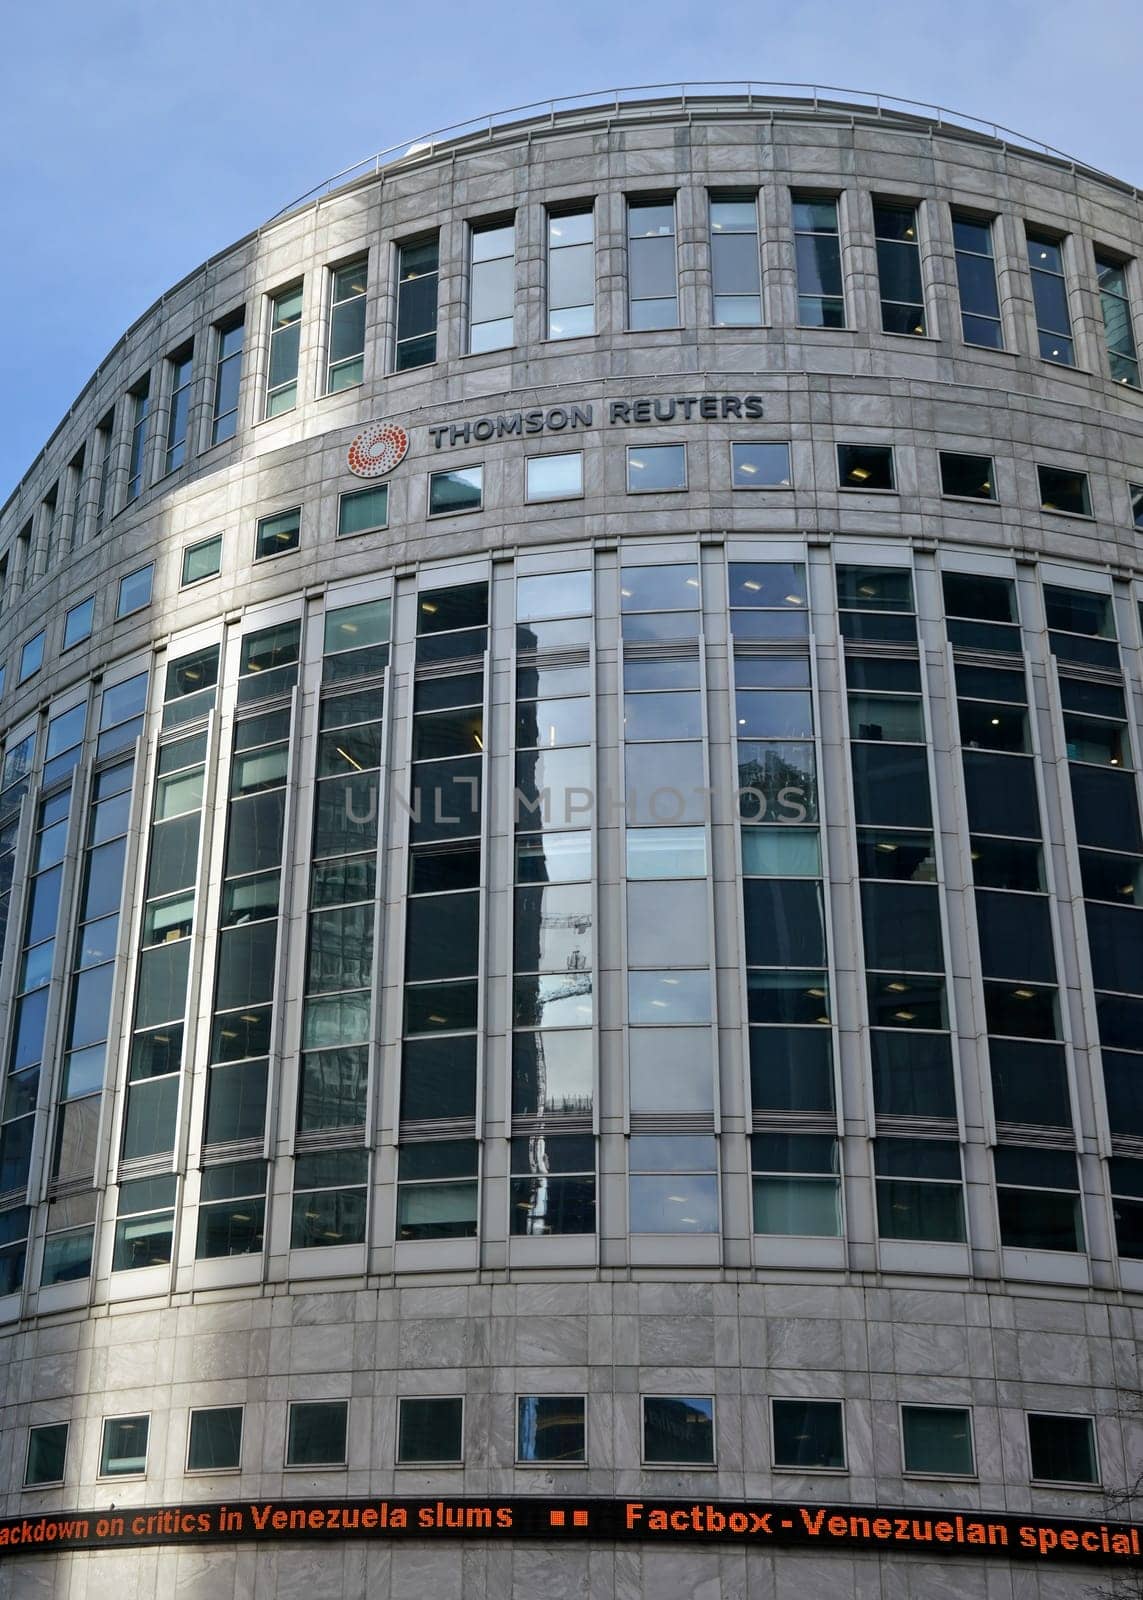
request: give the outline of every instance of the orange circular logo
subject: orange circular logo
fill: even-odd
[[[410,445],[407,430],[396,424],[385,422],[374,422],[362,429],[350,444],[347,453],[347,463],[351,472],[362,478],[376,478],[392,472],[404,458]]]

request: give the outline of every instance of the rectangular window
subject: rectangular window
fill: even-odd
[[[184,464],[186,457],[187,437],[193,374],[193,346],[168,358],[168,380],[170,393],[165,454],[165,472],[169,473]]]
[[[839,487],[844,489],[895,491],[893,448],[889,446],[837,444]]]
[[[903,1405],[901,1411],[903,1468],[906,1472],[945,1476],[975,1476],[974,1452],[970,1409],[956,1407]]]
[[[1054,1414],[1040,1414],[1028,1413],[1028,1426],[1031,1478],[1038,1481],[1094,1484],[1099,1482],[1099,1476],[1093,1423],[1090,1417]]]
[[[24,1479],[25,1488],[63,1483],[69,1424],[65,1422],[32,1427],[29,1430]]]
[[[386,528],[388,524],[388,483],[345,494],[339,496],[337,538],[345,537]]]
[[[234,1471],[240,1469],[243,1420],[243,1406],[192,1409],[190,1413],[186,1469],[188,1473],[202,1472]]]
[[[627,493],[654,493],[683,491],[687,488],[686,455],[686,444],[629,446],[627,450]]]
[[[710,237],[714,325],[719,326],[759,326],[762,316],[758,215],[756,194],[731,194],[710,196]]]
[[[528,458],[526,462],[526,500],[531,503],[580,497],[583,493],[583,453],[577,451]]]
[[[518,1464],[535,1465],[578,1465],[586,1463],[586,1401],[584,1396],[524,1395],[517,1397],[516,1459]]]
[[[964,343],[997,349],[1004,347],[997,288],[991,222],[955,212],[951,213],[961,313],[962,333]]]
[[[943,496],[983,500],[996,500],[993,460],[989,457],[942,451],[939,455],[941,482],[941,492]]]
[[[789,443],[736,442],[731,444],[732,487],[736,489],[789,489],[792,485]]]
[[[1087,473],[1038,464],[1037,469],[1042,510],[1090,518],[1092,514]]]
[[[95,600],[93,595],[66,611],[64,625],[62,647],[64,652],[90,637],[92,630]]]
[[[1131,483],[1129,487],[1133,525],[1138,530],[1143,530],[1143,485]]]
[[[1115,382],[1136,388],[1140,387],[1139,365],[1132,326],[1131,308],[1128,296],[1125,265],[1096,250],[1095,259],[1111,378]]]
[[[643,1396],[642,1404],[643,1462],[652,1465],[713,1465],[715,1461],[714,1397],[670,1396]]]
[[[885,332],[921,336],[926,333],[926,326],[918,231],[918,213],[916,207],[874,202],[874,219],[881,305],[882,328]]]
[[[236,434],[238,419],[239,393],[244,343],[244,318],[240,315],[237,319],[218,326],[216,330],[216,346],[212,412],[211,445],[229,440]]]
[[[469,353],[478,353],[511,347],[514,342],[515,244],[514,223],[472,228],[470,236],[470,258]]]
[[[432,1463],[460,1464],[463,1460],[463,1399],[459,1397],[406,1397],[398,1399],[398,1429],[397,1462],[401,1465]]]
[[[120,1187],[112,1266],[113,1271],[135,1270],[170,1263],[171,1255],[177,1179],[172,1173],[161,1177],[123,1182]],[[177,1075],[169,1072],[165,1081],[177,1087]],[[125,1136],[125,1155],[135,1154],[128,1146],[129,1137]],[[163,1120],[161,1106],[152,1119],[157,1122]],[[145,1154],[165,1146],[152,1144]]]
[[[181,586],[187,586],[218,574],[221,567],[222,535],[220,534],[184,548],[181,572]]]
[[[111,411],[96,430],[95,450],[97,462],[98,481],[95,532],[99,535],[105,524],[111,502],[111,478],[114,435],[114,412]]]
[[[838,1141],[830,1135],[770,1133],[755,1134],[752,1138],[754,1232],[764,1234],[837,1237],[841,1234],[840,1177]],[[797,974],[782,974],[788,981]]]
[[[295,1160],[291,1248],[310,1248],[362,1243],[365,1239],[368,1162],[368,1152],[361,1149],[343,1149],[300,1155]]]
[[[126,575],[120,580],[116,610],[116,620],[120,619],[149,605],[152,597],[154,565],[150,564]]]
[[[511,1152],[511,1231],[517,1235],[588,1234],[595,1232],[595,1195],[594,1142],[591,1135],[539,1135],[513,1138]],[[577,970],[574,951],[567,970]]]
[[[204,1169],[201,1180],[196,1251],[197,1259],[208,1259],[260,1252],[263,1245],[265,1215],[266,1163],[257,1160],[212,1165]],[[217,1117],[218,1107],[212,1105],[212,1110]]]
[[[450,515],[481,510],[483,502],[483,465],[468,468],[448,470],[431,473],[429,479],[429,502],[428,511],[430,516]]]
[[[477,1233],[477,1174],[478,1146],[475,1140],[454,1140],[405,1145],[399,1152],[397,1238],[422,1240],[475,1237]],[[439,1000],[442,994],[447,1007],[448,986],[437,985],[434,991]]]
[[[100,1461],[100,1476],[143,1475],[146,1470],[149,1424],[149,1414],[104,1419]]]
[[[1040,356],[1059,364],[1075,366],[1075,358],[1062,253],[1062,241],[1046,237],[1028,229],[1026,233],[1027,250],[1031,277]]]
[[[928,1139],[880,1138],[875,1141],[878,1225],[881,1238],[960,1242],[964,1241],[964,1222],[959,1145],[952,1141]]]
[[[26,642],[21,652],[17,683],[21,684],[41,670],[43,662],[46,636],[46,632],[42,630]]]
[[[995,1146],[994,1156],[1001,1241],[1003,1245],[1020,1249],[1076,1252],[1084,1250],[1084,1233],[1076,1156],[1073,1151],[1005,1144]]]
[[[594,219],[592,208],[548,215],[548,338],[561,339],[591,335],[595,332],[595,307]]]
[[[846,1469],[842,1401],[833,1400],[773,1399],[771,1403],[773,1464],[777,1469],[842,1471]]]
[[[131,503],[141,492],[144,468],[150,406],[149,379],[146,379],[131,392],[132,406],[132,418],[126,503]]]
[[[332,271],[330,275],[330,323],[325,392],[332,393],[360,383],[363,379],[367,282],[367,258],[362,258]]]
[[[264,416],[273,418],[296,405],[300,350],[300,335],[304,288],[300,283],[271,297],[269,305],[269,355]]]
[[[289,1467],[306,1466],[344,1466],[346,1461],[348,1401],[292,1402],[289,1407],[285,1466]]]
[[[846,320],[841,261],[837,198],[793,193],[792,206],[798,294],[797,324],[808,327],[845,328]]]
[[[628,326],[630,330],[674,328],[678,325],[675,206],[673,198],[665,200],[628,201]]]
[[[277,556],[297,549],[300,541],[300,529],[301,507],[297,507],[260,519],[257,524],[255,554],[256,560]]]
[[[427,239],[402,245],[398,249],[398,275],[395,354],[394,367],[398,372],[436,362],[439,260],[439,235]]]

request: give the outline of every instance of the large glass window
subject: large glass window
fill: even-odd
[[[177,1179],[172,1173],[158,1177],[125,1182],[120,1185],[112,1265],[112,1271],[136,1270],[169,1263],[171,1259]]]
[[[438,288],[439,272],[439,235],[400,245],[398,251],[396,336],[394,362],[395,370],[403,371],[435,362],[437,350]]]
[[[789,444],[785,442],[768,443],[758,442],[732,442],[731,447],[732,486],[736,489],[789,489],[792,485]]]
[[[165,471],[169,473],[185,463],[187,451],[187,440],[193,370],[193,347],[167,359],[169,394],[165,456]]]
[[[586,1460],[586,1398],[581,1395],[542,1395],[517,1396],[516,1460],[518,1465],[582,1465]]]
[[[426,1240],[475,1237],[477,1232],[477,1179],[478,1147],[476,1140],[468,1139],[404,1145],[399,1152],[397,1234],[399,1240]]]
[[[181,575],[181,586],[186,586],[218,574],[221,568],[222,544],[222,535],[220,534],[186,547],[183,552]]]
[[[797,281],[798,307],[797,322],[801,326],[841,328],[846,325],[838,217],[838,202],[835,197],[795,193],[792,197],[792,205]]]
[[[398,1399],[397,1461],[399,1465],[428,1464],[460,1464],[463,1460],[463,1399],[459,1397],[403,1397]]]
[[[363,379],[364,362],[367,279],[367,259],[363,257],[330,272],[330,315],[325,388],[326,392],[335,392],[359,383]]]
[[[154,571],[154,564],[149,564],[124,576],[119,583],[116,611],[116,619],[122,618],[149,605],[151,601]]]
[[[438,471],[429,474],[429,499],[428,510],[430,516],[452,515],[464,512],[480,511],[483,505],[483,465],[476,465],[471,467]]]
[[[245,329],[243,315],[219,325],[215,331],[216,337],[211,444],[216,444],[234,437],[237,430],[240,386]]]
[[[285,1466],[290,1467],[313,1466],[343,1466],[346,1460],[348,1417],[348,1401],[330,1401],[293,1402],[289,1406]]]
[[[953,211],[952,222],[961,312],[962,336],[965,343],[997,349],[1004,347],[997,288],[991,222]]]
[[[529,457],[526,462],[526,500],[533,503],[579,497],[583,492],[583,453],[575,452]]]
[[[150,416],[150,378],[144,380],[130,392],[132,406],[130,444],[126,503],[131,503],[138,497],[142,489]]]
[[[674,328],[678,323],[675,204],[672,199],[629,201],[627,209],[628,227],[628,325],[631,330]]]
[[[926,325],[918,230],[918,213],[916,207],[875,202],[873,207],[883,331],[918,336],[926,334]]]
[[[590,335],[595,332],[595,306],[594,217],[591,207],[580,210],[554,212],[548,214],[548,338],[559,339]]]
[[[146,1471],[149,1425],[149,1414],[104,1419],[99,1472],[101,1477],[114,1476],[143,1475]]]
[[[69,1429],[69,1424],[65,1422],[31,1427],[29,1431],[24,1476],[24,1487],[46,1486],[63,1482]]]
[[[948,1406],[903,1405],[901,1411],[903,1465],[906,1472],[938,1476],[974,1476],[975,1468],[971,1413],[968,1409]]]
[[[1031,1478],[1036,1481],[1093,1484],[1100,1482],[1093,1421],[1090,1417],[1071,1415],[1028,1413],[1028,1426]]]
[[[223,1406],[190,1410],[186,1469],[188,1473],[202,1472],[235,1471],[241,1466],[243,1406]]]
[[[893,451],[891,446],[840,444],[837,446],[839,487],[846,489],[895,491]]]
[[[959,1145],[949,1140],[898,1138],[878,1138],[875,1142],[875,1158],[879,1236],[885,1239],[895,1239],[963,1242],[965,1235]]]
[[[649,1465],[713,1465],[715,1460],[714,1397],[645,1395],[642,1399],[643,1461]]]
[[[1085,472],[1038,464],[1037,471],[1039,482],[1041,510],[1058,512],[1087,517],[1092,515],[1088,481],[1088,476]]]
[[[773,1132],[756,1133],[751,1139],[754,1233],[809,1236],[839,1236],[841,1229],[839,1141],[828,1135]]]
[[[633,1135],[629,1141],[629,1228],[632,1233],[677,1234],[718,1232],[719,1220],[716,1139],[705,1135]],[[706,971],[701,978],[710,981]]]
[[[515,231],[514,222],[472,228],[470,235],[469,334],[469,352],[476,353],[510,347],[514,341],[515,251]]]
[[[812,1470],[842,1471],[846,1467],[842,1401],[836,1400],[775,1399],[771,1401],[773,1460],[774,1467],[799,1471]]]
[[[301,507],[296,507],[259,519],[257,523],[254,558],[259,560],[287,553],[298,548],[300,540]]]
[[[629,446],[627,450],[627,489],[629,493],[656,493],[685,490],[687,486],[686,461],[686,445],[680,444]]]
[[[1001,1239],[1004,1245],[1021,1249],[1083,1251],[1084,1235],[1076,1156],[1072,1151],[999,1144],[994,1151]]]
[[[265,405],[265,416],[272,417],[291,409],[296,404],[300,349],[300,336],[303,295],[303,285],[299,284],[272,297],[269,303],[269,353]]]
[[[361,1149],[340,1149],[300,1155],[295,1159],[291,1238],[291,1248],[316,1248],[363,1243],[365,1235],[369,1151]]]
[[[1106,344],[1111,378],[1115,382],[1136,388],[1140,387],[1139,365],[1132,326],[1131,307],[1127,288],[1126,265],[1097,250],[1095,258]]]
[[[713,296],[713,317],[715,326],[759,326],[762,320],[761,284],[757,197],[753,192],[733,192],[710,195],[710,241]]]
[[[1031,277],[1040,357],[1063,365],[1075,366],[1075,359],[1061,241],[1027,229],[1027,251]]]

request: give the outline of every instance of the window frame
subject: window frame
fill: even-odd
[[[681,1394],[639,1391],[640,1423],[640,1463],[643,1468],[672,1470],[717,1470],[718,1454],[717,1396],[713,1394]],[[648,1459],[646,1448],[647,1402],[657,1400],[693,1400],[710,1401],[711,1452],[710,1459],[702,1462],[673,1460]]]
[[[393,240],[393,319],[393,336],[388,373],[393,376],[408,371],[417,371],[422,367],[435,365],[439,359],[440,322],[441,231],[439,226],[404,239]],[[398,360],[401,344],[430,337],[424,333],[411,335],[402,340],[399,333],[401,321],[401,288],[403,283],[416,281],[417,275],[405,278],[401,276],[401,260],[403,251],[434,243],[436,248],[436,265],[432,275],[436,280],[436,301],[432,332],[433,352],[431,360],[406,366],[401,365]]]
[[[246,353],[246,306],[241,306],[229,315],[216,321],[212,326],[214,337],[211,370],[209,432],[209,450],[236,437],[240,427],[242,370],[243,359]],[[218,407],[221,394],[222,371],[227,362],[237,359],[238,365],[238,385],[235,407],[220,414]],[[223,343],[227,335],[242,330],[242,343],[237,351],[222,355]],[[219,425],[232,415],[235,419],[233,432],[219,434]]]
[[[182,546],[180,566],[180,589],[196,586],[220,575],[221,569],[224,535],[219,533],[187,545]],[[219,564],[214,572],[190,579],[186,577],[186,563],[188,555],[216,542],[219,544]]]
[[[387,530],[389,526],[390,488],[389,482],[374,484],[355,490],[349,490],[339,493],[337,507],[337,520],[335,538],[339,540],[351,538]],[[385,516],[383,521],[370,524],[366,527],[346,532],[341,527],[343,504],[356,498],[378,493],[383,489],[385,494]]]
[[[97,1479],[104,1482],[125,1479],[142,1479],[146,1477],[150,1447],[150,1423],[152,1419],[152,1413],[148,1411],[143,1413],[119,1413],[103,1416],[101,1425],[99,1459]],[[104,1464],[107,1458],[107,1428],[110,1423],[145,1419],[147,1425],[143,1467],[126,1472],[109,1472]]]
[[[990,455],[979,455],[971,451],[937,449],[941,499],[952,499],[960,503],[987,504],[1000,504],[996,486],[995,465],[995,457]],[[991,492],[987,495],[965,495],[946,490],[945,484],[944,461],[951,457],[969,461],[988,461],[990,470],[988,479]]]
[[[322,379],[319,398],[330,397],[362,384],[366,381],[365,363],[368,341],[369,250],[345,259],[327,264],[324,300],[325,322],[322,358]],[[334,361],[332,351],[335,316],[338,307],[350,304],[357,300],[364,302],[363,311],[361,351],[354,355]],[[356,267],[362,267],[364,286],[359,293],[345,297],[341,300],[335,299],[339,274]],[[360,360],[362,367],[361,376],[349,383],[335,386],[332,380],[335,367],[339,368],[348,362]]]
[[[305,277],[299,277],[265,295],[265,333],[264,378],[260,421],[268,421],[297,409],[299,402],[299,388],[301,376],[301,331],[305,315]],[[274,341],[282,332],[294,326],[298,327],[298,351],[294,374],[291,380],[272,387],[271,380],[273,365]],[[275,328],[275,308],[279,302],[295,293],[299,295],[301,303],[296,319]],[[278,409],[272,408],[275,395],[291,387],[294,391],[292,402]]]
[[[255,535],[255,546],[252,560],[256,563],[271,560],[294,553],[300,549],[301,539],[302,505],[300,504],[256,518]],[[266,524],[291,515],[296,511],[299,519],[294,543],[280,550],[268,551],[259,550],[263,529]]]
[[[1025,1434],[1028,1451],[1029,1482],[1035,1485],[1056,1486],[1063,1485],[1090,1490],[1098,1490],[1102,1484],[1102,1466],[1100,1458],[1098,1434],[1095,1416],[1091,1413],[1041,1412],[1025,1410]],[[1036,1477],[1034,1470],[1030,1423],[1032,1416],[1051,1418],[1065,1418],[1072,1421],[1082,1420],[1088,1423],[1095,1477],[1089,1480]]]
[[[650,444],[634,445],[625,445],[625,493],[630,494],[648,495],[684,493],[689,492],[689,467],[686,440],[676,440],[662,441],[657,440]],[[631,451],[663,450],[664,449],[682,449],[682,483],[670,488],[641,488],[632,486],[631,471]]]
[[[586,1392],[581,1394],[567,1394],[556,1392],[517,1391],[514,1396],[514,1450],[513,1465],[520,1470],[545,1469],[585,1469],[590,1461],[588,1447],[588,1414],[589,1396]],[[552,1399],[564,1401],[577,1400],[582,1404],[583,1424],[583,1456],[578,1460],[542,1459],[529,1459],[519,1454],[520,1434],[520,1402],[533,1399],[538,1400]]]
[[[597,302],[598,298],[597,275],[595,198],[580,206],[573,202],[545,207],[545,259],[544,304],[545,316],[543,342],[563,342],[569,339],[595,337],[598,333]],[[590,333],[556,334],[552,332],[552,316],[566,310],[582,309],[578,306],[553,307],[551,303],[552,261],[553,253],[564,248],[584,248],[585,241],[577,245],[553,246],[551,240],[551,224],[563,217],[569,217],[590,216],[592,228],[592,237],[589,247],[592,258],[592,283],[593,295],[591,303],[592,327]]]
[[[485,510],[484,460],[463,465],[428,472],[426,504],[426,517],[435,520],[449,517],[479,514]],[[433,481],[438,478],[469,471],[478,471],[480,475],[480,500],[478,505],[432,511]]]
[[[465,1428],[467,1417],[466,1395],[462,1392],[458,1394],[413,1394],[396,1396],[396,1424],[394,1436],[394,1468],[399,1469],[409,1469],[425,1471],[446,1470],[465,1466]],[[401,1414],[403,1405],[409,1401],[460,1401],[460,1414],[459,1437],[460,1455],[448,1458],[423,1458],[410,1459],[401,1457]]]
[[[624,227],[625,315],[624,332],[648,332],[677,331],[682,328],[679,277],[679,239],[678,190],[672,190],[665,194],[639,193],[624,195]],[[666,235],[633,235],[631,230],[633,209],[669,205],[672,212],[672,232],[674,292],[672,297],[658,296],[639,296],[638,300],[632,295],[631,246],[641,238],[662,237]],[[668,324],[657,324],[646,328],[637,326],[632,319],[635,304],[648,300],[660,300],[673,297],[675,308],[674,322]]]
[[[505,214],[467,223],[465,340],[463,355],[470,356],[498,353],[516,348],[516,300],[517,296],[519,231],[517,213],[513,211]],[[477,278],[477,268],[490,262],[509,260],[512,265],[512,309],[509,317],[481,317],[478,322],[474,317],[474,288]],[[483,235],[511,230],[512,237],[511,252],[491,257],[478,257],[476,241]],[[507,342],[478,347],[473,343],[476,330],[492,323],[512,321],[511,337]]]
[[[119,622],[144,610],[152,604],[154,595],[155,562],[151,561],[119,577],[114,621]],[[148,571],[150,575],[147,598],[143,601],[132,606],[128,610],[123,610],[123,588],[124,584]]]
[[[866,443],[859,441],[836,440],[835,445],[835,459],[837,470],[837,487],[839,492],[860,493],[884,495],[899,495],[900,491],[897,475],[895,455],[895,448],[893,444]],[[860,483],[854,484],[846,482],[843,475],[841,451],[844,449],[855,449],[886,452],[888,458],[890,482],[890,487],[870,487]],[[904,337],[926,337],[923,335],[904,335]]]
[[[907,1478],[936,1479],[952,1479],[962,1482],[979,1481],[976,1436],[972,1404],[962,1405],[945,1402],[899,1401],[898,1406],[898,1425],[902,1476]],[[904,1415],[908,1410],[921,1411],[943,1411],[960,1413],[967,1417],[970,1450],[972,1465],[970,1472],[940,1471],[924,1468],[910,1468],[907,1463],[906,1442]]]
[[[794,481],[791,440],[735,439],[728,441],[730,461],[730,485],[732,492],[761,493],[793,493],[795,486]],[[785,447],[788,481],[784,483],[761,482],[756,484],[736,481],[736,451],[758,445],[770,447]]]
[[[1087,469],[1071,469],[1036,460],[1035,465],[1037,474],[1038,508],[1041,514],[1070,517],[1088,521],[1096,520],[1092,507],[1091,492],[1091,475]],[[1060,473],[1068,473],[1083,480],[1083,497],[1087,509],[1083,511],[1071,511],[1052,506],[1046,504],[1043,477],[1044,470]]]
[[[710,265],[711,287],[711,327],[732,332],[750,328],[766,327],[762,253],[762,227],[760,209],[760,190],[756,187],[735,188],[731,187],[707,188],[707,241]],[[743,234],[754,239],[756,264],[758,319],[745,322],[720,321],[717,314],[719,300],[731,299],[755,299],[755,294],[743,295],[739,294],[719,295],[715,285],[716,238]],[[752,230],[734,229],[728,235],[716,234],[713,215],[716,204],[751,204],[754,215],[754,225]]]
[[[770,1433],[770,1469],[776,1472],[825,1474],[831,1476],[846,1476],[850,1473],[845,1398],[795,1395],[769,1395],[768,1402]],[[778,1461],[776,1455],[776,1432],[774,1420],[774,1406],[783,1403],[818,1405],[827,1404],[837,1408],[840,1418],[842,1465],[837,1467],[827,1466],[814,1466],[798,1463],[783,1463]]]
[[[92,636],[94,620],[94,610],[96,595],[92,593],[65,611],[63,628],[61,639],[61,654],[76,648]],[[92,608],[87,631],[68,642],[68,630],[70,619],[78,612],[89,606]]]
[[[184,1476],[193,1475],[239,1474],[242,1470],[242,1456],[245,1439],[245,1403],[234,1405],[193,1406],[188,1408],[186,1451],[184,1457]],[[190,1464],[190,1453],[192,1437],[192,1426],[194,1417],[211,1411],[238,1411],[240,1419],[239,1430],[239,1457],[235,1465],[224,1467],[213,1466],[207,1467],[195,1467]]]
[[[524,484],[524,504],[539,505],[585,499],[584,464],[584,450],[579,450],[542,452],[525,457]],[[568,493],[534,495],[530,492],[529,481],[532,463],[573,458],[579,458],[579,489]]]
[[[48,1422],[28,1425],[24,1459],[24,1468],[20,1485],[20,1489],[33,1491],[64,1485],[66,1478],[67,1454],[71,1441],[70,1437],[71,1421],[68,1419],[61,1422]],[[49,1428],[55,1429],[64,1428],[63,1466],[59,1478],[30,1480],[28,1475],[30,1466],[33,1435]]]
[[[323,1399],[292,1399],[287,1402],[285,1435],[283,1449],[283,1471],[341,1471],[347,1469],[349,1454],[349,1415],[350,1397]],[[343,1408],[345,1420],[343,1451],[339,1461],[290,1461],[291,1420],[295,1409],[303,1406],[321,1406],[329,1408],[336,1406]]]

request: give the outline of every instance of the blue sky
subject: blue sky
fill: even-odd
[[[0,379],[0,502],[5,500],[94,368],[123,331],[166,287],[318,182],[370,153],[444,124],[538,99],[627,84],[742,78],[822,83],[912,97],[1006,124],[1143,186],[1143,143],[1138,112],[1143,50],[1143,8],[1134,0],[709,0],[482,0],[336,7],[305,0],[85,0],[6,7],[0,65],[0,185],[5,223],[0,251],[0,301],[6,312]]]

